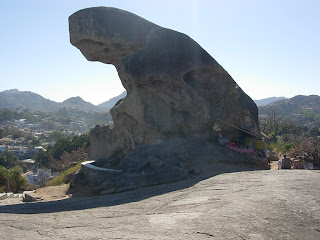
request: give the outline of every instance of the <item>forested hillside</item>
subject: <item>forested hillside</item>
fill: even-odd
[[[292,98],[274,102],[266,106],[259,107],[259,119],[261,131],[267,134],[271,140],[271,147],[283,154],[288,154],[293,157],[302,156],[305,160],[313,162],[318,168],[320,164],[320,97],[316,95],[306,96],[299,95]]]
[[[308,128],[316,126],[316,127],[320,127],[320,96],[314,95],[307,96],[299,95],[292,98],[274,102],[266,106],[259,107],[259,113],[262,117],[270,115],[272,111],[277,115],[288,120],[294,121],[300,125]]]

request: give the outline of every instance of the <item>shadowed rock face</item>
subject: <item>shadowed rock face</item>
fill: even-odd
[[[165,142],[174,137],[185,138],[189,136],[212,136],[216,134],[213,130],[213,126],[218,124],[224,136],[233,137],[241,133],[238,130],[222,123],[221,120],[259,136],[258,112],[255,104],[241,89],[226,71],[198,44],[187,35],[158,26],[132,13],[113,8],[97,7],[78,11],[69,17],[70,39],[72,45],[76,46],[89,61],[98,61],[115,66],[123,85],[127,91],[127,96],[112,108],[111,113],[114,123],[114,128],[102,127],[93,129],[90,134],[90,159],[110,159],[117,155],[122,158],[138,146],[143,146],[159,142]]]

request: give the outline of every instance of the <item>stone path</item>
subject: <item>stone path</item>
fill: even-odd
[[[16,239],[20,238],[29,239],[305,239],[320,239],[320,171],[296,170],[266,171],[247,171],[221,174],[202,181],[194,179],[174,183],[139,189],[134,191],[100,197],[77,200],[70,199],[48,202],[30,203],[0,206],[0,230],[2,239]]]

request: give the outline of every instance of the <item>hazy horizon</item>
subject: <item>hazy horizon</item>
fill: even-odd
[[[9,89],[1,91],[1,92],[13,90],[17,90],[21,92],[32,92],[40,95],[46,99],[60,103],[65,102],[63,101],[70,99],[68,98],[79,97],[83,99],[83,100],[92,104],[96,106],[103,103],[107,101],[109,101],[113,98],[118,96],[122,94],[124,92],[122,92],[119,94],[112,96],[104,101],[100,103],[96,104],[95,104],[91,102],[87,101],[80,96],[72,96],[65,99],[61,101],[56,101],[40,94],[39,93],[28,90],[26,90],[22,91],[16,88],[14,89]],[[288,99],[292,97],[278,96],[271,96],[269,97],[258,99],[251,99],[254,101],[259,101],[271,98],[283,98],[283,97]],[[306,96],[314,95],[316,94],[311,94],[309,95],[304,95]],[[304,94],[297,94],[299,95],[303,95]],[[295,96],[291,96],[293,97],[297,96],[296,94]],[[126,91],[125,88],[124,91]],[[319,96],[318,94],[317,96]]]
[[[82,98],[83,100],[92,104],[96,106],[112,99],[113,98],[118,96],[122,94],[124,90],[125,91],[126,91],[125,89],[119,94],[118,94],[114,96],[109,97],[111,98],[104,100],[106,101],[100,102],[102,103],[95,104],[89,101],[87,101],[80,96],[72,96],[65,99],[61,101],[56,101],[40,94],[41,93],[34,92],[30,90],[22,90],[15,88],[13,89],[8,89],[1,91],[0,92],[10,91],[12,90],[16,90],[20,92],[31,92],[39,95],[45,98],[46,99],[57,102],[57,103],[61,103],[71,98],[78,97]]]

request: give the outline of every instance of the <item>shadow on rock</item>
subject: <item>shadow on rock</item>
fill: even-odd
[[[206,171],[212,173],[208,174],[204,174],[200,176],[193,176],[192,178],[177,182],[158,185],[154,186],[144,187],[130,191],[123,192],[104,196],[80,197],[72,197],[72,198],[55,201],[30,203],[0,206],[0,213],[25,214],[31,214],[52,213],[59,212],[80,210],[112,206],[135,202],[139,201],[159,195],[191,187],[192,186],[203,180],[220,174],[241,171],[247,171],[256,170],[251,166],[247,166],[221,163],[217,163],[213,166],[206,166]]]

